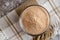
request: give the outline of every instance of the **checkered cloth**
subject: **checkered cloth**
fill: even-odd
[[[13,11],[9,13],[5,16],[1,18],[0,19],[0,40],[32,40],[33,38],[33,37],[28,35],[22,31],[19,25],[19,17],[14,9]],[[52,40],[60,40],[60,36],[59,37],[60,34],[60,28],[59,30],[60,24],[60,3],[59,5],[60,1],[60,0],[47,0],[46,2],[42,3],[39,2],[39,0],[37,0],[38,4],[46,8],[48,11],[50,15],[52,25],[54,25],[55,26],[54,31],[55,29],[53,39],[49,39]],[[58,36],[58,37],[54,38],[57,34]],[[59,35],[58,35],[58,34],[59,34]]]

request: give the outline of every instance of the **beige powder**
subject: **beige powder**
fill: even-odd
[[[48,13],[43,7],[37,6],[31,6],[27,8],[26,8],[21,15],[21,17],[20,17],[22,20],[23,27],[27,33],[34,35],[40,34],[44,32],[44,30],[45,32],[48,27],[49,23],[49,17]]]

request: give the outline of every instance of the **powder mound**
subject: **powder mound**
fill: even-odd
[[[31,34],[35,35],[40,34],[47,30],[49,23],[49,16],[47,11],[43,8],[39,6],[31,6],[27,8],[26,8],[21,15],[22,23],[26,32],[30,34]]]

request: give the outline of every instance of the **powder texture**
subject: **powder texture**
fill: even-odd
[[[49,17],[48,13],[43,7],[37,6],[31,6],[27,8],[26,8],[23,12],[21,16],[23,26],[26,32],[30,34],[35,35],[43,33],[45,30],[46,32],[47,27],[48,29],[49,21]]]

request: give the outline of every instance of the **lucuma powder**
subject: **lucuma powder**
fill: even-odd
[[[27,8],[22,12],[22,13],[20,18],[22,23],[20,23],[24,26],[21,28],[24,28],[27,33],[34,35],[40,34],[47,30],[49,23],[49,16],[47,11],[45,11],[47,10],[40,6],[31,6]]]

